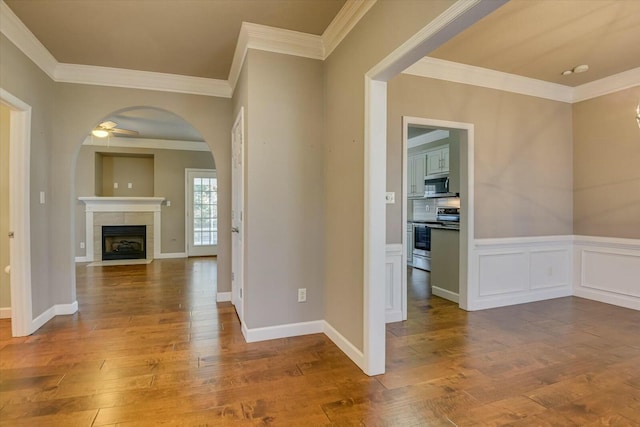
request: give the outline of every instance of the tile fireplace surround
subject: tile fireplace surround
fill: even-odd
[[[161,247],[161,205],[165,198],[161,197],[79,197],[78,199],[85,203],[86,223],[86,261],[102,261],[102,250],[101,229],[102,225],[146,225],[147,231],[147,259],[159,258]]]

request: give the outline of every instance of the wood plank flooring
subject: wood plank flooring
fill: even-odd
[[[471,313],[459,310],[456,305],[427,293],[428,273],[410,269],[409,321],[387,325],[387,374],[368,378],[323,334],[245,344],[234,309],[229,303],[215,304],[216,259],[197,259],[157,260],[150,264],[121,267],[77,267],[77,294],[80,310],[73,316],[58,316],[30,337],[10,338],[10,321],[0,320],[0,426],[130,426],[161,425],[192,426],[455,426],[640,426],[640,313],[579,298],[567,298]]]

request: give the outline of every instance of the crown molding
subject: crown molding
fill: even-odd
[[[322,37],[322,41],[324,49],[323,54],[323,59],[326,59],[342,41],[369,10],[375,4],[377,0],[347,0],[347,1],[336,16],[323,33]]]
[[[562,85],[478,67],[443,60],[429,57],[425,57],[407,69],[402,73],[412,75],[489,88],[527,95],[569,103],[573,102],[573,88]]]
[[[640,85],[640,67],[626,71],[591,82],[575,87],[573,93],[573,102],[579,102],[616,92],[622,90]]]
[[[43,71],[51,78],[54,79],[55,72],[58,62],[53,56],[31,32],[6,4],[3,0],[0,0],[0,32],[4,35]]]
[[[320,60],[325,60],[337,46],[376,2],[378,0],[348,0],[321,36],[245,22],[243,22],[238,39],[228,79],[230,86],[234,91],[249,48],[277,53],[286,54]]]
[[[208,144],[203,141],[193,141],[173,140],[142,138],[127,138],[119,137],[97,138],[90,135],[85,138],[82,145],[88,146],[128,148],[161,149],[171,150],[198,151],[210,152],[211,150]]]
[[[241,28],[228,78],[229,85],[234,90],[238,80],[247,52],[249,48],[277,53],[297,56],[320,60],[324,60],[324,48],[321,36],[245,22],[243,22]]]
[[[94,66],[59,63],[55,71],[55,81],[69,83],[151,90],[230,98],[232,91],[228,81],[171,74],[123,69]]]

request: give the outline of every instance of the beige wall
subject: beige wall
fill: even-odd
[[[6,308],[11,306],[10,291],[10,276],[4,273],[4,267],[10,264],[9,247],[9,239],[6,237],[10,231],[9,226],[9,133],[10,111],[8,107],[0,104],[0,308]]]
[[[114,197],[150,197],[154,195],[154,160],[153,155],[136,156],[128,155],[100,153],[96,153],[95,160],[97,164],[101,163],[102,165],[95,168],[94,176],[96,180],[101,182],[102,191],[95,196]],[[116,183],[119,188],[114,188]]]
[[[246,148],[246,231],[245,320],[249,328],[254,328],[322,319],[323,227],[323,97],[322,62],[315,60],[254,50],[248,50],[248,110],[250,114]],[[297,288],[307,288],[307,303],[297,303]]]
[[[324,318],[341,334],[355,346],[362,349],[363,342],[364,190],[364,76],[367,71],[425,26],[454,2],[438,0],[429,1],[419,0],[390,1],[384,0],[376,3],[324,63],[325,71],[325,239]]]
[[[215,169],[214,160],[210,152],[178,150],[98,147],[83,145],[80,150],[76,166],[75,186],[76,194],[74,198],[75,208],[75,239],[74,244],[76,257],[86,255],[85,249],[80,248],[80,242],[85,242],[85,220],[84,203],[76,199],[81,196],[95,196],[94,190],[94,178],[97,182],[95,169],[102,163],[95,160],[97,153],[120,154],[115,159],[136,159],[129,156],[153,156],[153,159],[140,157],[137,159],[152,160],[153,164],[146,167],[151,174],[150,183],[146,184],[152,188],[152,193],[138,194],[131,193],[137,188],[135,177],[128,175],[129,168],[122,170],[120,175],[124,180],[119,180],[120,193],[110,195],[125,196],[149,196],[164,197],[171,202],[171,206],[161,205],[162,213],[161,231],[162,235],[161,253],[185,253],[185,168]],[[133,181],[135,187],[131,190],[126,189],[129,178]]]
[[[636,107],[640,101],[640,85],[632,88],[578,103],[573,105],[574,161],[574,234],[581,235],[640,239],[640,131],[634,117]]]
[[[69,288],[69,281],[52,281],[52,272],[56,270],[57,264],[53,263],[50,256],[51,252],[62,252],[51,234],[50,219],[55,209],[55,195],[50,177],[52,152],[50,147],[53,138],[52,125],[55,85],[50,79],[9,41],[0,33],[0,86],[32,107],[31,117],[30,172],[30,230],[32,238],[31,251],[32,309],[33,318],[37,317],[58,301],[57,294],[60,289]],[[44,191],[47,200],[46,204],[39,204],[39,191]],[[70,258],[72,246],[68,246]],[[64,302],[70,302],[68,295]],[[67,211],[67,222],[69,222],[69,216]]]
[[[488,238],[572,234],[572,148],[571,105],[559,102],[467,85],[400,74],[388,83],[388,122],[387,185],[389,191],[401,192],[401,168],[402,156],[401,123],[403,115],[474,124],[475,140],[475,208],[475,238]],[[401,220],[400,209],[395,209],[392,226],[388,228],[387,241],[395,243],[400,241],[399,229]]]

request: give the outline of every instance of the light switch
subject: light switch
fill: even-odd
[[[394,204],[395,202],[395,192],[386,192],[385,198],[386,204]]]
[[[45,193],[44,191],[40,191],[40,195],[39,193],[40,199],[40,204],[45,204]]]
[[[118,183],[116,182],[114,182],[113,188],[116,189],[118,189]]]
[[[170,200],[167,200],[166,202],[166,206],[169,207],[171,206],[171,204]]]

